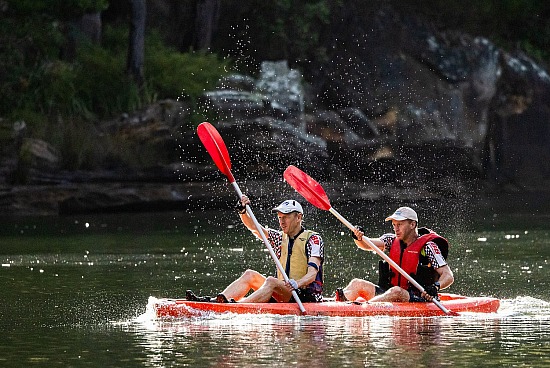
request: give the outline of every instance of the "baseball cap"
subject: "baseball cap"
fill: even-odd
[[[391,215],[386,218],[385,221],[394,220],[400,221],[408,219],[418,222],[418,218],[417,214],[412,208],[408,207],[400,207]]]
[[[302,207],[300,203],[294,200],[286,200],[283,202],[278,206],[272,209],[275,211],[280,212],[285,214],[293,212],[296,212],[303,213],[303,211]]]

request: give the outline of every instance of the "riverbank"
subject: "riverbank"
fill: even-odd
[[[0,186],[0,216],[54,216],[89,213],[186,211],[206,210],[220,208],[231,208],[234,204],[236,196],[232,187],[224,180],[198,182],[112,182],[90,183],[60,183],[48,185]],[[446,179],[435,183],[425,183],[421,186],[405,186],[392,183],[368,183],[362,182],[320,181],[334,207],[356,203],[439,203],[456,203],[452,206],[469,206],[474,203],[477,210],[485,211],[488,215],[501,212],[528,214],[535,216],[550,216],[546,214],[546,207],[550,200],[550,186],[541,186],[530,188],[521,188],[517,187],[497,188],[489,186],[482,182],[472,182],[466,183],[451,179]],[[273,181],[256,180],[239,182],[242,191],[249,194],[258,203],[271,203],[287,197],[299,196],[292,188],[281,180]]]

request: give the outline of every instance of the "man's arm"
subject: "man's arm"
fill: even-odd
[[[452,271],[447,264],[443,266],[436,269],[436,271],[439,275],[439,280],[436,282],[440,285],[438,289],[435,284],[426,286],[425,291],[420,295],[428,301],[432,301],[434,296],[437,295],[438,290],[444,289],[450,286],[454,281],[454,276]],[[432,292],[432,295],[428,294]]]
[[[426,253],[429,259],[439,276],[438,282],[440,283],[440,289],[448,288],[454,281],[454,276],[452,271],[448,265],[439,248],[437,244],[433,242],[428,242],[426,245]]]
[[[354,239],[356,245],[360,248],[367,251],[374,251],[370,245],[365,241],[364,240],[360,240],[364,235],[363,231],[356,227],[353,233],[357,239]],[[385,243],[378,238],[368,238],[374,245],[382,250],[386,249],[385,248]]]
[[[318,257],[313,256],[308,259],[308,261],[317,265],[317,268],[313,267],[312,265],[308,265],[307,273],[303,277],[296,281],[298,285],[298,288],[304,287],[310,284],[315,281],[318,272],[318,268],[319,268],[321,263],[321,259]]]
[[[450,286],[454,281],[454,275],[452,271],[448,265],[446,265],[436,269],[436,271],[439,275],[439,277],[440,289],[444,289]]]
[[[246,227],[256,236],[261,239],[261,237],[252,219],[248,214],[249,213],[245,212],[243,213],[239,213],[241,220]],[[244,208],[246,205],[250,205],[250,201],[248,197],[243,195],[241,199],[241,203]],[[260,227],[264,233],[264,234],[267,238],[268,234],[268,233],[267,229],[260,225]]]

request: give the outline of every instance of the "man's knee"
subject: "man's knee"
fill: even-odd
[[[272,276],[268,276],[265,281],[264,284],[265,286],[270,288],[273,289],[277,286],[279,285],[279,280],[276,278]]]
[[[241,278],[247,280],[252,280],[256,278],[260,275],[257,271],[251,269],[247,269],[242,275]]]
[[[397,286],[394,286],[387,291],[388,295],[394,300],[404,301],[408,301],[409,297],[408,291]]]
[[[371,283],[365,280],[357,278],[355,278],[351,280],[348,286],[348,288],[353,289],[362,289],[370,285]]]

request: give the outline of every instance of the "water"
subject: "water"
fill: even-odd
[[[215,294],[247,267],[270,273],[274,267],[263,245],[252,238],[232,211],[213,211],[208,213],[181,213],[4,219],[0,232],[0,282],[2,293],[0,308],[0,367],[51,367],[106,366],[113,367],[228,366],[264,367],[268,366],[375,367],[467,367],[476,365],[506,367],[544,367],[550,365],[550,264],[550,242],[544,217],[537,221],[532,215],[478,214],[479,219],[458,222],[449,218],[429,219],[432,225],[451,240],[451,264],[457,280],[449,291],[469,295],[487,295],[504,299],[498,314],[432,318],[392,318],[383,316],[360,318],[219,315],[180,321],[157,321],[145,312],[148,297],[182,297],[188,287],[201,294]],[[346,284],[353,276],[376,280],[377,254],[357,251],[342,225],[327,212],[306,209],[307,224],[321,224],[327,247],[326,287],[329,291]],[[347,208],[337,210],[354,222],[370,226],[369,234],[376,235],[387,229],[380,221],[388,210],[371,208],[369,214],[356,214]],[[261,222],[276,226],[273,215],[254,211]]]

